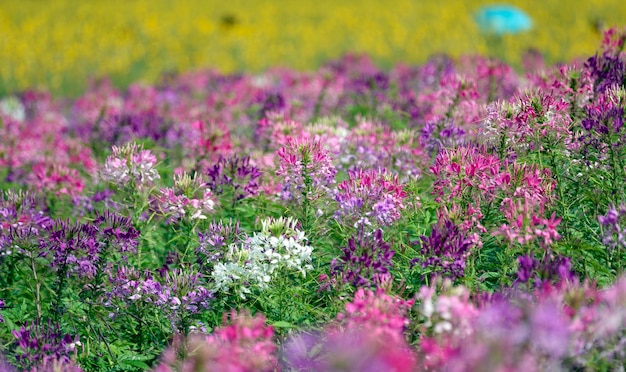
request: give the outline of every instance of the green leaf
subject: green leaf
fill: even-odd
[[[295,325],[285,321],[278,321],[271,324],[271,325],[276,328],[295,328]]]
[[[124,365],[132,367],[140,368],[144,370],[146,370],[150,369],[150,366],[143,361],[139,360],[129,359],[130,360],[125,360],[121,361],[121,364]]]

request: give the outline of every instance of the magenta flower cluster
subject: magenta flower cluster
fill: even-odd
[[[334,217],[340,224],[356,229],[362,228],[371,231],[383,226],[388,226],[400,218],[400,211],[405,208],[404,201],[406,194],[396,175],[384,169],[370,169],[350,171],[348,179],[338,184],[335,193],[335,199],[337,207]]]

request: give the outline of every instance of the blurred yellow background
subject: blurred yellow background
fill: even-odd
[[[84,88],[88,76],[110,75],[116,84],[123,85],[136,80],[155,81],[161,73],[211,67],[224,71],[257,71],[276,65],[302,69],[313,69],[329,59],[338,57],[348,51],[369,53],[383,68],[398,62],[419,63],[436,53],[444,52],[454,56],[471,53],[488,54],[488,46],[473,20],[473,14],[479,7],[494,2],[477,0],[451,0],[431,1],[409,0],[294,0],[256,1],[234,0],[224,1],[184,0],[3,0],[0,6],[0,94],[35,87],[47,88],[55,93],[76,95]],[[541,50],[549,62],[564,61],[593,54],[602,39],[595,26],[602,24],[609,26],[626,24],[626,7],[621,0],[529,0],[507,2],[527,12],[533,19],[535,27],[528,33],[504,37],[506,59],[514,64],[519,63],[522,52],[531,47]]]

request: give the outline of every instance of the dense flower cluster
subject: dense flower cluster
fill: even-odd
[[[174,329],[178,329],[186,332],[185,317],[191,314],[195,314],[210,307],[210,302],[213,297],[213,293],[203,281],[200,274],[188,270],[176,269],[165,272],[165,277],[163,281],[149,273],[142,273],[131,267],[123,266],[110,273],[109,281],[112,286],[111,291],[106,294],[107,300],[105,304],[111,310],[110,317],[118,316],[129,306],[133,307],[151,306],[158,307],[170,320]]]
[[[144,150],[143,146],[131,142],[121,147],[113,146],[112,150],[112,154],[107,157],[106,162],[103,168],[100,172],[100,175],[103,180],[119,186],[127,186],[131,184],[138,187],[148,185],[160,178],[159,174],[155,167],[157,162],[156,156],[150,150]]]
[[[304,203],[305,200],[310,202],[330,193],[330,189],[333,185],[336,171],[331,159],[327,151],[323,149],[320,141],[314,141],[295,139],[289,139],[285,146],[280,148],[277,153],[280,162],[276,174],[283,179],[282,189],[279,193],[280,197],[285,200],[293,200],[300,204]]]
[[[71,356],[76,353],[78,347],[81,343],[78,337],[74,337],[69,334],[63,334],[59,328],[59,324],[40,324],[32,323],[12,332],[15,337],[15,342],[17,347],[15,351],[18,362],[23,368],[41,368],[41,370],[47,370],[53,366],[63,366],[65,370],[72,371],[77,369],[72,369]]]
[[[426,320],[423,324],[424,334],[420,341],[423,365],[433,368],[460,371],[468,369],[485,369],[532,370],[580,368],[587,365],[598,350],[610,366],[617,366],[623,356],[624,333],[618,328],[624,326],[624,311],[616,311],[615,307],[624,302],[624,277],[610,289],[602,291],[588,285],[574,282],[564,283],[554,286],[547,282],[533,292],[531,297],[523,295],[494,296],[478,306],[470,300],[469,293],[466,289],[445,284],[441,293],[436,296],[434,288],[423,288],[419,296],[422,302],[420,310]]]
[[[331,273],[336,280],[338,279],[355,287],[366,287],[371,285],[378,286],[388,282],[391,278],[390,269],[393,265],[392,260],[394,253],[390,244],[383,239],[383,231],[379,229],[372,233],[366,232],[361,228],[357,234],[349,238],[347,246],[343,250],[343,255],[333,260],[330,265]]]
[[[153,197],[153,202],[158,213],[172,220],[180,220],[187,217],[189,220],[206,219],[208,215],[214,212],[215,206],[214,196],[210,189],[204,187],[200,178],[195,175],[191,176],[185,173],[174,176],[174,188],[163,188],[156,193]]]
[[[430,277],[441,276],[448,277],[454,279],[463,277],[467,259],[470,254],[473,244],[471,240],[463,235],[462,231],[450,220],[445,220],[442,225],[433,226],[430,236],[421,236],[419,241],[414,243],[420,245],[420,258],[416,258],[411,261],[411,265],[420,264],[422,268],[426,269]]]
[[[595,79],[594,90],[597,92],[602,92],[612,86],[617,85],[626,86],[626,67],[623,60],[619,54],[624,47],[623,37],[621,42],[618,41],[617,50],[612,53],[610,50],[606,50],[600,55],[593,56],[586,62],[585,67],[591,72],[591,77]]]
[[[334,218],[343,225],[357,229],[362,227],[371,231],[379,227],[390,225],[400,217],[401,210],[405,208],[404,199],[406,195],[399,181],[397,176],[384,169],[370,169],[350,171],[348,179],[338,184],[335,194],[335,199],[338,205]]]
[[[210,223],[208,229],[204,232],[199,232],[199,245],[196,252],[200,258],[200,264],[210,264],[219,261],[228,250],[231,245],[242,243],[245,238],[243,233],[240,228],[239,222],[230,220],[229,222],[225,223],[221,221],[216,222],[214,221]]]
[[[82,278],[93,278],[107,263],[108,259],[121,259],[126,262],[130,253],[136,252],[140,232],[132,226],[130,219],[110,213],[98,217],[91,223],[79,224],[73,224],[63,221],[56,221],[54,225],[49,227],[49,241],[41,243],[41,256],[45,256],[51,261],[50,266],[64,275],[72,274]]]
[[[550,282],[571,281],[575,280],[575,275],[571,268],[571,259],[560,255],[556,256],[548,254],[540,260],[528,255],[522,256],[518,258],[519,268],[517,274],[519,283],[524,283],[528,282],[539,288],[544,282]]]
[[[36,203],[34,194],[9,191],[1,194],[0,199],[0,258],[11,254],[13,250],[12,245],[15,239],[21,240],[31,238],[35,238],[43,233],[51,226],[53,222]]]
[[[207,173],[208,180],[207,185],[215,194],[219,195],[232,192],[232,199],[233,203],[244,198],[255,195],[259,192],[260,186],[260,178],[262,174],[259,168],[250,164],[250,157],[240,157],[236,155],[228,158],[222,157],[212,166],[208,168]]]
[[[524,79],[504,63],[486,57],[434,57],[421,66],[398,66],[383,72],[366,56],[348,55],[309,73],[276,68],[256,75],[199,71],[165,76],[158,85],[134,84],[122,92],[106,80],[95,80],[78,100],[54,98],[45,92],[25,91],[11,98],[0,98],[0,181],[0,244],[0,320],[8,331],[0,333],[0,352],[15,368],[35,370],[72,370],[147,369],[162,361],[156,370],[398,370],[619,370],[626,360],[625,266],[626,110],[624,32],[607,32],[601,53],[591,59],[554,67],[545,66],[537,54],[528,53]],[[226,39],[249,27],[227,13],[218,21]]]

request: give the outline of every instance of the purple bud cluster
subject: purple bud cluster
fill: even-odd
[[[93,278],[98,270],[102,270],[104,263],[100,261],[111,252],[118,254],[125,262],[128,258],[128,254],[136,251],[140,232],[133,227],[129,218],[116,215],[112,213],[107,212],[99,216],[93,222],[72,224],[64,221],[56,221],[54,225],[48,228],[50,240],[41,242],[41,255],[51,259],[51,267],[58,271],[65,272],[68,276],[73,273],[79,277]]]
[[[256,195],[259,191],[260,186],[259,182],[262,174],[259,168],[250,164],[250,156],[239,157],[235,155],[231,157],[220,157],[218,161],[207,170],[208,181],[207,185],[216,195],[220,195],[232,188],[234,202],[244,198]]]
[[[181,269],[176,269],[166,273],[165,285],[170,289],[172,297],[172,302],[174,305],[174,309],[180,308],[192,313],[196,313],[200,310],[209,308],[209,302],[213,297],[213,292],[207,289],[200,280],[201,276],[199,273],[191,272]]]
[[[436,156],[442,148],[452,148],[457,145],[462,144],[465,140],[465,131],[462,127],[455,125],[454,121],[449,119],[439,119],[441,120],[428,122],[421,128],[420,142],[428,153],[432,156]]]
[[[626,248],[626,219],[623,218],[626,216],[626,204],[624,204],[619,207],[611,206],[605,215],[598,216],[599,221],[604,230],[602,242],[606,247],[612,250],[618,248]]]
[[[120,208],[117,203],[113,200],[114,192],[108,189],[97,191],[91,196],[83,195],[79,195],[73,198],[74,210],[74,214],[82,217],[86,215],[91,215],[97,211],[96,207],[97,203],[101,203],[107,210],[118,211]]]
[[[4,256],[10,255],[13,251],[14,241],[17,239],[21,241],[26,240],[32,241],[44,233],[46,229],[50,227],[53,222],[37,204],[32,194],[28,193],[15,193],[10,191],[0,195],[0,259]]]
[[[112,285],[111,291],[107,293],[107,301],[106,305],[115,309],[111,316],[115,316],[117,309],[131,305],[149,305],[161,308],[174,323],[180,309],[188,313],[194,314],[209,307],[209,302],[213,298],[213,294],[201,280],[201,275],[195,272],[178,269],[164,272],[165,279],[161,281],[149,272],[143,272],[131,267],[123,266],[110,273],[109,280]]]
[[[361,229],[357,234],[349,238],[347,246],[343,250],[343,255],[332,260],[330,269],[333,277],[356,287],[378,286],[388,281],[392,277],[389,271],[393,264],[392,259],[394,252],[390,244],[383,239],[383,233],[380,228],[373,233],[369,233]]]
[[[70,356],[76,352],[76,346],[81,344],[77,337],[73,337],[69,334],[63,334],[58,324],[39,324],[34,322],[21,327],[17,330],[12,331],[15,338],[15,354],[17,361],[25,370],[29,368],[61,363],[66,365],[71,363]]]
[[[621,59],[619,54],[604,52],[603,54],[594,56],[588,59],[584,67],[589,71],[592,77],[595,81],[594,88],[596,92],[603,92],[612,86],[617,85],[626,86],[626,63]]]
[[[519,266],[517,274],[519,283],[530,283],[537,287],[547,282],[554,283],[560,283],[561,281],[570,282],[575,279],[575,275],[571,267],[571,258],[558,255],[556,256],[547,254],[540,261],[534,257],[529,255],[525,255],[518,258],[518,262]]]
[[[620,93],[615,89],[608,89],[598,94],[594,101],[586,105],[585,110],[585,116],[581,122],[582,127],[587,131],[592,133],[596,133],[600,135],[607,135],[612,132],[617,134],[623,128],[626,114],[626,98],[620,97]],[[588,136],[583,136],[584,140]]]
[[[421,257],[411,260],[411,265],[420,264],[422,268],[428,269],[432,276],[439,275],[453,279],[457,279],[463,277],[467,259],[471,252],[473,246],[473,242],[469,237],[465,236],[456,224],[449,220],[447,220],[433,227],[430,236],[421,236],[419,241],[413,244],[420,244],[420,253]]]
[[[204,232],[198,232],[199,241],[199,245],[195,252],[197,254],[201,263],[205,263],[218,262],[231,244],[240,242],[244,236],[242,231],[240,230],[239,221],[230,221],[226,223],[219,221],[214,221],[210,223],[208,229]]]

